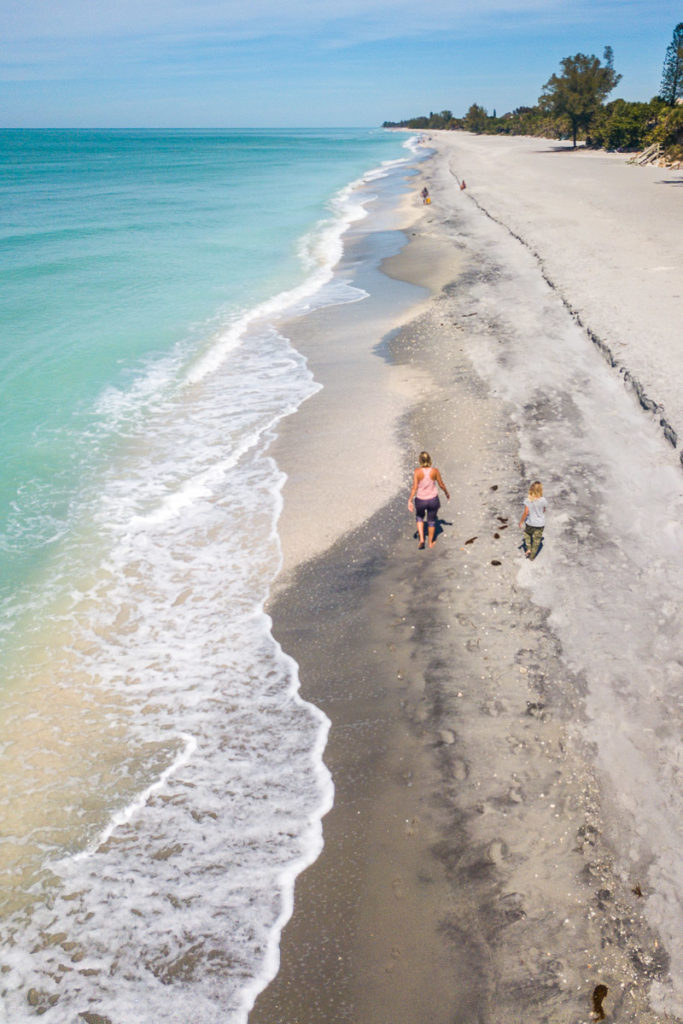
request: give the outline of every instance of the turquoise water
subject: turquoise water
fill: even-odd
[[[290,914],[294,876],[321,850],[321,818],[334,796],[323,758],[328,721],[298,696],[297,666],[274,641],[263,607],[281,560],[277,530],[283,476],[267,451],[280,422],[319,387],[278,325],[295,312],[363,297],[334,273],[346,228],[370,213],[374,198],[401,194],[410,155],[404,137],[376,130],[302,132],[0,132],[0,373],[3,456],[0,484],[0,809],[0,1021],[69,1022],[85,1011],[128,1024],[152,1020],[242,1023],[253,999],[276,969],[279,931]]]
[[[106,388],[129,389],[150,363],[181,346],[187,359],[213,342],[215,330],[237,315],[299,282],[307,268],[302,266],[301,239],[329,214],[328,201],[338,190],[376,164],[401,154],[400,141],[387,133],[343,131],[314,132],[63,132],[7,131],[0,133],[0,202],[3,214],[0,236],[0,410],[4,455],[0,477],[0,550],[3,554],[3,584],[12,586],[35,561],[44,545],[63,530],[78,483],[100,458],[108,458],[107,424],[96,402]]]

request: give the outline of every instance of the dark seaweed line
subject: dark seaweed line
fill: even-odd
[[[543,278],[550,288],[556,293],[571,316],[599,351],[610,367],[616,370],[622,376],[625,383],[635,394],[641,407],[647,412],[659,417],[659,424],[665,437],[673,447],[677,448],[678,436],[676,431],[664,416],[664,408],[648,396],[643,385],[624,364],[617,360],[608,344],[589,327],[584,324],[578,312],[570,303],[559,288],[548,275],[542,257],[529,244],[525,239],[515,232],[506,224],[494,216],[469,193],[467,197],[484,215],[504,229],[529,251],[538,264]],[[679,457],[683,467],[683,450]]]

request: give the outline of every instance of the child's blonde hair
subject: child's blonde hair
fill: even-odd
[[[543,487],[540,481],[535,481],[530,484],[528,494],[529,498],[536,499],[543,497]]]

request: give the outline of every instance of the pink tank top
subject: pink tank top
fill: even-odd
[[[423,475],[417,486],[416,496],[422,500],[427,500],[433,498],[438,494],[438,490],[436,480],[431,477],[432,467],[425,467],[423,470]]]

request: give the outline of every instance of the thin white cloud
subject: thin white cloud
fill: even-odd
[[[388,41],[412,42],[473,40],[487,48],[487,39],[498,46],[512,32],[518,39],[549,30],[596,27],[602,44],[610,42],[610,27],[631,24],[635,29],[667,18],[662,8],[678,6],[669,0],[599,0],[433,0],[419,7],[414,0],[114,0],[2,0],[0,7],[0,80],[7,82],[94,79],[126,73],[151,74],[155,68],[178,74],[204,73],[214,62],[227,71],[251,44],[272,55],[273,49],[295,39],[301,53],[322,54]],[[662,45],[669,41],[669,29]]]
[[[371,26],[381,35],[392,36],[437,29],[444,31],[516,18],[569,23],[613,15],[616,19],[626,12],[643,14],[652,9],[652,0],[462,0],[432,0],[419,8],[413,0],[289,0],[198,0],[106,0],[60,0],[54,3],[43,0],[4,0],[0,12],[0,35],[6,44],[35,39],[99,38],[111,36],[145,36],[171,32],[209,32],[218,30],[252,35],[255,31],[308,33],[343,25],[351,37],[355,26],[363,36]]]

